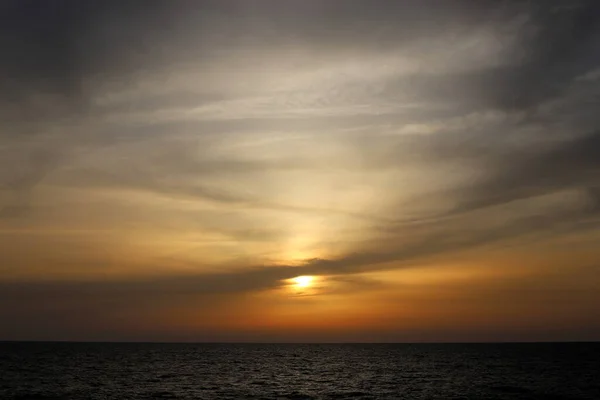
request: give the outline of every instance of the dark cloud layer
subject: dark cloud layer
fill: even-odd
[[[596,131],[583,137],[566,141],[549,150],[512,156],[502,162],[497,171],[487,176],[485,180],[479,184],[460,190],[460,196],[464,199],[458,204],[457,212],[473,211],[481,208],[495,206],[523,199],[560,191],[565,189],[578,188],[585,190],[593,191],[600,181],[600,134]]]
[[[523,64],[517,68],[495,77],[495,85],[498,89],[498,105],[519,110],[537,105],[545,99],[559,95],[572,80],[597,65],[600,60],[597,50],[600,46],[600,33],[597,28],[600,17],[600,5],[596,2],[588,1],[586,2],[572,2],[571,7],[565,8],[566,2],[535,2],[531,16],[532,32],[524,40],[526,50],[523,56]]]

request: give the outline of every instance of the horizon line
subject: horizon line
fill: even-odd
[[[496,341],[450,341],[446,342],[436,341],[408,342],[346,342],[342,341],[336,342],[332,341],[328,342],[300,342],[284,341],[280,342],[274,341],[269,342],[249,341],[225,341],[221,342],[217,341],[137,341],[117,340],[113,341],[87,340],[8,340],[0,339],[0,344],[10,343],[73,344],[181,344],[188,345],[192,344],[199,345],[339,345],[388,345],[392,344],[401,345],[441,345],[464,344],[576,344],[591,344],[600,343],[600,340],[566,340],[554,341],[550,340]]]

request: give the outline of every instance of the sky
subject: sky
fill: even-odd
[[[0,340],[336,342],[600,341],[600,4],[597,0],[491,1],[459,0],[379,1],[275,0],[109,0],[98,2],[71,0],[2,0],[0,8]]]

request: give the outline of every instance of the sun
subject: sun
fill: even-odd
[[[306,288],[310,286],[314,280],[314,277],[310,276],[297,276],[299,277],[292,278],[292,281],[297,288]]]

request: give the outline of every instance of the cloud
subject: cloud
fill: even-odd
[[[596,1],[500,2],[441,1],[375,2],[267,2],[107,1],[95,5],[63,0],[51,4],[13,0],[0,3],[0,117],[5,122],[0,133],[0,218],[6,235],[19,231],[22,241],[49,251],[27,265],[24,246],[11,246],[12,256],[24,268],[13,276],[41,276],[21,284],[0,283],[1,312],[19,314],[6,304],[28,303],[28,315],[64,315],[85,310],[109,321],[111,309],[151,308],[193,300],[204,311],[217,296],[219,301],[278,288],[283,280],[299,275],[327,275],[355,291],[378,286],[360,274],[427,264],[428,260],[495,247],[588,232],[599,224],[600,123],[598,119],[599,7]],[[140,267],[139,278],[120,279],[96,267],[97,253],[128,254],[121,269]],[[76,231],[113,232],[110,243],[90,243],[74,234],[58,247],[48,238]],[[91,248],[75,273],[73,250],[88,244]],[[106,281],[76,281],[76,276],[109,274]],[[183,264],[188,268],[184,275],[171,275]],[[43,257],[52,260],[44,274]]]
[[[469,188],[459,189],[458,197],[462,197],[455,212],[473,211],[481,208],[504,204],[521,199],[538,196],[574,187],[590,188],[594,186],[600,177],[600,133],[596,131],[582,137],[570,140],[565,143],[559,143],[553,149],[516,154],[501,161],[497,171],[484,178],[483,182],[476,184]]]

